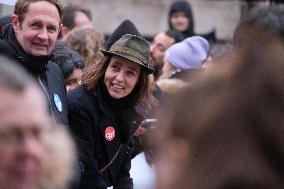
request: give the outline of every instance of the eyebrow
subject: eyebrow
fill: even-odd
[[[114,64],[122,65],[122,63],[118,61],[114,61],[114,62],[111,63]]]
[[[36,23],[39,23],[43,25],[43,23],[41,19],[36,18],[36,19],[28,21],[27,23],[28,25]],[[47,22],[47,26],[52,26],[57,27],[57,24],[51,23],[52,22],[48,23]]]
[[[128,66],[127,68],[132,70],[136,72],[138,72],[138,71],[135,67],[131,66]],[[117,64],[121,66],[122,66],[122,63],[118,62],[119,61],[114,61],[113,64]]]
[[[128,66],[128,68],[137,73],[138,73],[138,67],[136,70],[136,67]]]

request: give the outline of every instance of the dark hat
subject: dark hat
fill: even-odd
[[[172,14],[172,13],[184,11],[185,12],[190,11],[190,13],[192,13],[191,6],[189,3],[190,2],[184,1],[177,1],[173,3],[172,2],[169,13]]]
[[[153,68],[149,66],[150,48],[150,43],[141,37],[135,35],[127,34],[125,35],[124,35],[117,41],[112,45],[109,51],[101,50],[104,54],[109,55],[116,55],[125,58],[138,64],[145,68],[148,74],[149,74],[153,73],[154,69]]]
[[[105,44],[105,49],[108,50],[109,50],[112,45],[119,39],[124,35],[126,34],[130,34],[134,35],[141,36],[141,35],[135,26],[134,23],[127,19],[126,19],[116,28],[108,39]]]

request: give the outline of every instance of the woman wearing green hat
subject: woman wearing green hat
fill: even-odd
[[[88,68],[83,75],[82,80],[82,85],[73,91],[68,96],[69,122],[71,130],[75,138],[78,148],[81,173],[80,189],[89,189],[106,188],[110,186],[123,189],[133,188],[133,183],[129,173],[131,166],[131,156],[133,144],[132,134],[142,121],[142,117],[137,114],[135,110],[135,106],[139,106],[147,109],[155,101],[149,89],[148,75],[152,73],[153,69],[149,65],[149,43],[142,38],[135,35],[126,34],[111,46],[110,51],[102,51],[105,56],[101,62],[93,65]]]

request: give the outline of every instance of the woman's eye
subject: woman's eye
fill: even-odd
[[[158,45],[157,47],[161,52],[165,52],[166,50],[162,45]]]
[[[131,76],[135,76],[135,73],[132,71],[127,71],[127,75]]]
[[[111,68],[116,71],[119,69],[117,65],[113,64],[112,66],[111,64]]]

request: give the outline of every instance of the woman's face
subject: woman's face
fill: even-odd
[[[108,66],[105,73],[104,82],[109,93],[111,97],[115,99],[119,99],[125,97],[131,93],[138,81],[140,74],[141,70],[141,66],[127,59],[117,56],[112,56],[112,58],[111,58]]]
[[[173,28],[178,31],[182,32],[186,31],[189,26],[190,22],[189,24],[190,21],[187,16],[186,13],[186,12],[181,11],[179,12],[172,13],[171,18],[170,16],[170,21]]]

